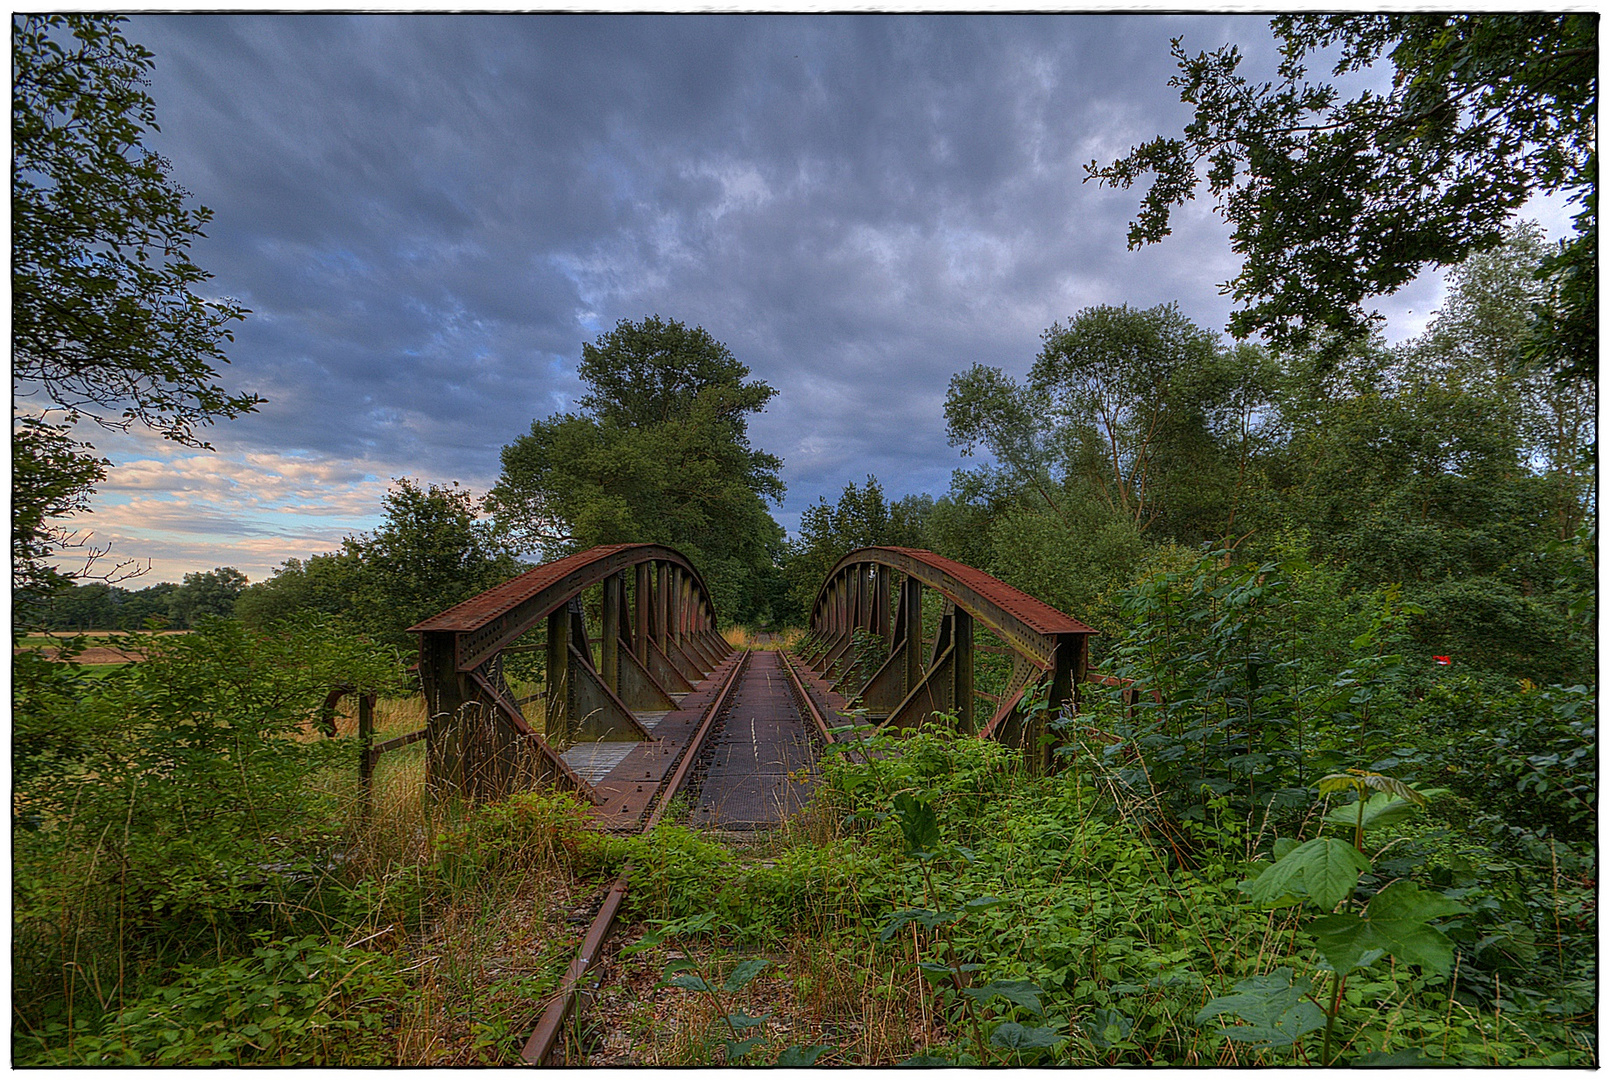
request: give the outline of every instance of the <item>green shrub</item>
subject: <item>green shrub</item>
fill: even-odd
[[[62,1025],[50,1025],[19,1054],[18,1065],[88,1067],[129,1066],[185,1067],[260,1066],[350,1066],[390,1064],[387,1019],[407,987],[387,956],[314,937],[280,940],[259,933],[251,953],[212,967],[181,966],[177,980],[109,1015],[100,1031],[69,1034]]]

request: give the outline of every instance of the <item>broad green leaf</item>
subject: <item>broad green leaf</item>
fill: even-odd
[[[664,941],[666,934],[662,931],[651,931],[644,934],[638,942],[622,947],[619,951],[619,956],[633,956],[649,950],[658,946]]]
[[[906,843],[907,852],[931,852],[939,843],[939,831],[936,813],[931,805],[908,794],[902,793],[895,796],[893,802]]]
[[[895,933],[911,922],[917,922],[926,929],[932,929],[947,922],[953,921],[961,917],[961,913],[956,911],[944,912],[937,912],[930,909],[906,909],[893,914],[880,932],[880,939],[884,942],[891,940]]]
[[[725,992],[734,992],[746,985],[769,965],[770,961],[763,958],[751,958],[741,962],[727,975],[722,988]]]
[[[997,897],[987,896],[966,901],[962,905],[962,911],[971,914],[991,909],[1005,903],[1005,901]]]
[[[804,1046],[792,1046],[784,1049],[778,1056],[775,1062],[776,1067],[790,1067],[801,1068],[813,1066],[819,1057],[833,1049],[832,1045],[808,1045]]]
[[[900,1062],[899,1067],[931,1068],[940,1067],[951,1067],[958,1063],[946,1058],[924,1053],[919,1054]]]
[[[1020,1053],[1024,1051],[1053,1048],[1066,1040],[1066,1036],[1058,1034],[1054,1025],[1036,1026],[1026,1026],[1008,1022],[999,1025],[991,1034],[990,1044]]]
[[[755,1036],[738,1042],[724,1041],[725,1059],[727,1063],[731,1063],[745,1056],[758,1045],[765,1041],[763,1036]]]
[[[1043,1012],[1038,995],[1038,988],[1033,982],[1026,980],[995,980],[981,987],[967,987],[962,992],[982,1004],[986,1004],[995,997],[1001,997],[1038,1015]]]
[[[1303,996],[1311,990],[1311,981],[1305,978],[1293,980],[1293,969],[1282,967],[1270,973],[1241,981],[1233,986],[1231,994],[1214,998],[1195,1016],[1196,1023],[1203,1024],[1221,1015],[1236,1016],[1246,1024],[1224,1028],[1225,1035],[1235,1041],[1274,1047],[1291,1045],[1305,1035],[1324,1028],[1326,1022],[1325,1013]]]
[[[1360,770],[1354,770],[1349,772],[1330,774],[1320,779],[1317,786],[1319,795],[1323,796],[1348,790],[1359,791],[1368,790],[1393,794],[1407,801],[1423,806],[1426,801],[1423,795],[1402,781],[1377,773]]]
[[[1446,1065],[1443,1061],[1426,1057],[1418,1049],[1410,1048],[1390,1052],[1376,1051],[1365,1054],[1346,1063],[1350,1067],[1393,1067],[1397,1068],[1434,1067]]]
[[[1254,879],[1239,884],[1255,903],[1267,906],[1284,906],[1306,896],[1322,909],[1328,911],[1352,894],[1361,873],[1370,868],[1370,862],[1347,842],[1322,836],[1306,842],[1292,850]]]
[[[923,977],[929,982],[937,985],[951,981],[957,972],[964,973],[981,970],[984,965],[977,963],[967,963],[958,965],[954,968],[949,964],[927,961],[920,961],[918,967]]]
[[[1129,1016],[1119,1010],[1108,1008],[1096,1008],[1081,1023],[1087,1035],[1098,1050],[1109,1050],[1128,1039],[1133,1030],[1134,1022]]]
[[[662,985],[700,992],[711,992],[714,988],[701,977],[695,975],[679,974],[662,981]]]
[[[1373,828],[1393,824],[1408,817],[1421,805],[1389,792],[1376,792],[1365,801],[1363,809],[1363,827],[1367,831]],[[1359,821],[1359,805],[1355,802],[1333,807],[1322,819],[1328,824],[1349,828],[1356,828]],[[1425,792],[1428,796],[1436,792]]]
[[[1318,918],[1307,927],[1335,972],[1344,973],[1374,961],[1366,958],[1370,952],[1389,953],[1401,961],[1416,964],[1429,971],[1446,975],[1453,962],[1453,943],[1438,930],[1428,925],[1432,920],[1464,912],[1466,907],[1437,893],[1427,892],[1411,881],[1399,880],[1387,886],[1370,901],[1362,915],[1344,914]]]
[[[770,1016],[753,1017],[741,1011],[737,1011],[726,1015],[727,1022],[734,1028],[741,1031],[758,1026],[766,1022]]]

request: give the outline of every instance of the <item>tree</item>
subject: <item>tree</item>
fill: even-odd
[[[1072,523],[1071,499],[1097,499],[1141,531],[1159,530],[1168,537],[1190,543],[1228,535],[1247,501],[1256,461],[1269,439],[1263,422],[1276,371],[1262,350],[1252,347],[1228,349],[1169,305],[1146,310],[1105,306],[1090,308],[1048,329],[1027,383],[1021,386],[998,370],[979,365],[953,378],[945,405],[950,440],[967,454],[981,444],[996,458],[1001,475],[990,479],[991,469],[981,471],[979,482],[1021,487],[1050,512]]]
[[[417,644],[406,628],[529,569],[515,558],[494,524],[482,518],[478,498],[455,483],[445,487],[400,477],[383,499],[384,521],[374,532],[345,537],[339,551],[286,561],[271,578],[243,590],[235,602],[234,611],[249,628],[260,629],[289,619],[320,615],[333,616],[376,641],[408,649]]]
[[[248,584],[247,576],[233,567],[222,567],[206,572],[195,572],[185,574],[170,603],[170,615],[173,627],[183,629],[193,628],[199,619],[206,616],[229,617],[234,614],[236,601]]]
[[[1546,300],[1549,286],[1533,273],[1549,252],[1541,230],[1535,223],[1521,222],[1491,251],[1473,255],[1449,274],[1445,301],[1423,337],[1404,348],[1404,363],[1419,368],[1452,372],[1475,391],[1485,392],[1493,412],[1507,415],[1515,426],[1521,460],[1528,470],[1544,477],[1550,494],[1556,539],[1571,537],[1590,515],[1596,474],[1596,386],[1589,380],[1560,380],[1529,368],[1522,359],[1534,342],[1533,314]]]
[[[30,417],[14,421],[12,461],[12,577],[14,617],[35,613],[46,598],[68,584],[70,579],[50,565],[49,558],[63,549],[79,546],[72,532],[51,523],[70,514],[86,512],[94,484],[103,478],[107,462],[92,455],[71,436],[67,428]],[[89,549],[92,556],[104,555],[104,549]]]
[[[13,481],[22,497],[13,512],[13,569],[24,585],[47,589],[60,581],[46,561],[70,542],[51,519],[88,508],[84,501],[107,464],[70,431],[80,418],[125,430],[137,422],[185,445],[202,446],[196,428],[253,410],[262,398],[231,393],[218,384],[216,365],[228,362],[222,348],[246,310],[231,300],[206,298],[195,290],[211,276],[190,260],[188,250],[212,215],[205,207],[187,208],[188,193],[169,176],[169,163],[141,143],[157,127],[154,102],[144,89],[154,56],[122,35],[118,17],[80,14],[18,16],[13,18],[12,351],[14,393]]]
[[[750,371],[706,331],[652,316],[637,324],[626,320],[585,349],[579,373],[587,390],[577,411],[534,421],[530,432],[502,449],[503,473],[486,501],[498,523],[524,549],[548,558],[606,543],[655,542],[679,549],[701,569],[722,618],[762,619],[775,588],[784,535],[766,509],[764,500],[781,501],[780,459],[750,447],[746,414],[760,410],[776,391],[761,381],[745,382]]]
[[[406,628],[506,580],[527,569],[507,551],[491,522],[481,520],[476,496],[457,485],[421,487],[417,482],[401,477],[383,499],[386,520],[373,533],[345,539],[342,551],[358,569],[348,607],[353,623],[379,641],[407,647],[415,644]]]
[[[868,474],[864,488],[852,482],[844,488],[836,504],[830,504],[822,497],[801,514],[799,536],[791,545],[785,571],[797,617],[806,616],[825,577],[839,559],[851,551],[870,546],[927,547],[926,522],[934,501],[925,495],[909,496],[890,503],[876,477]]]
[[[290,558],[273,571],[273,576],[248,586],[236,600],[235,613],[249,628],[260,629],[283,620],[315,614],[340,617],[349,611],[362,567],[355,555],[344,550],[313,555],[305,560]]]
[[[1596,14],[1481,14],[1284,15],[1272,21],[1283,54],[1276,81],[1252,81],[1238,71],[1242,57],[1233,44],[1191,58],[1176,38],[1172,48],[1181,73],[1169,82],[1196,111],[1182,138],[1157,138],[1107,166],[1091,162],[1087,178],[1125,189],[1150,172],[1154,178],[1128,234],[1131,248],[1168,235],[1172,208],[1193,197],[1203,178],[1232,230],[1231,244],[1245,263],[1227,289],[1241,306],[1229,324],[1237,338],[1262,331],[1278,349],[1302,349],[1315,342],[1337,349],[1364,338],[1378,315],[1363,313],[1364,300],[1395,292],[1426,266],[1448,266],[1499,243],[1515,211],[1535,192],[1566,192],[1580,205],[1575,234],[1543,269],[1551,284],[1551,305],[1536,334],[1549,366],[1586,375],[1596,372]],[[1369,70],[1385,55],[1392,66],[1391,89],[1344,99],[1336,85],[1307,82],[1305,60],[1335,49],[1334,77]]]

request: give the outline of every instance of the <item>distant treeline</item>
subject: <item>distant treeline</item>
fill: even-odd
[[[182,584],[165,582],[134,590],[103,583],[88,583],[65,588],[54,595],[35,621],[39,629],[52,631],[137,630],[156,625],[166,629],[192,629],[197,619],[207,615],[234,616],[236,600],[247,587],[247,577],[236,568],[222,567],[210,571],[185,574]]]

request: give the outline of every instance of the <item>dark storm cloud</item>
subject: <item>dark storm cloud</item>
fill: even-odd
[[[173,171],[217,215],[196,258],[255,313],[239,332],[230,379],[271,399],[259,415],[219,428],[215,444],[364,458],[378,475],[457,477],[483,485],[497,474],[497,449],[574,398],[580,345],[618,321],[654,313],[705,326],[781,393],[751,428],[757,444],[784,457],[788,526],[813,498],[875,472],[890,492],[943,491],[960,457],[946,444],[941,408],[948,377],[977,361],[1025,371],[1045,327],[1089,304],[1180,302],[1188,315],[1217,329],[1229,311],[1216,286],[1234,272],[1218,226],[1203,207],[1184,215],[1170,244],[1129,254],[1122,238],[1139,196],[1082,185],[1082,165],[1182,124],[1187,114],[1169,89],[1168,38],[1183,33],[1194,50],[1237,39],[1257,61],[1267,55],[1267,20],[1258,17],[958,16],[262,16],[138,16],[130,33],[158,56],[153,90]]]

